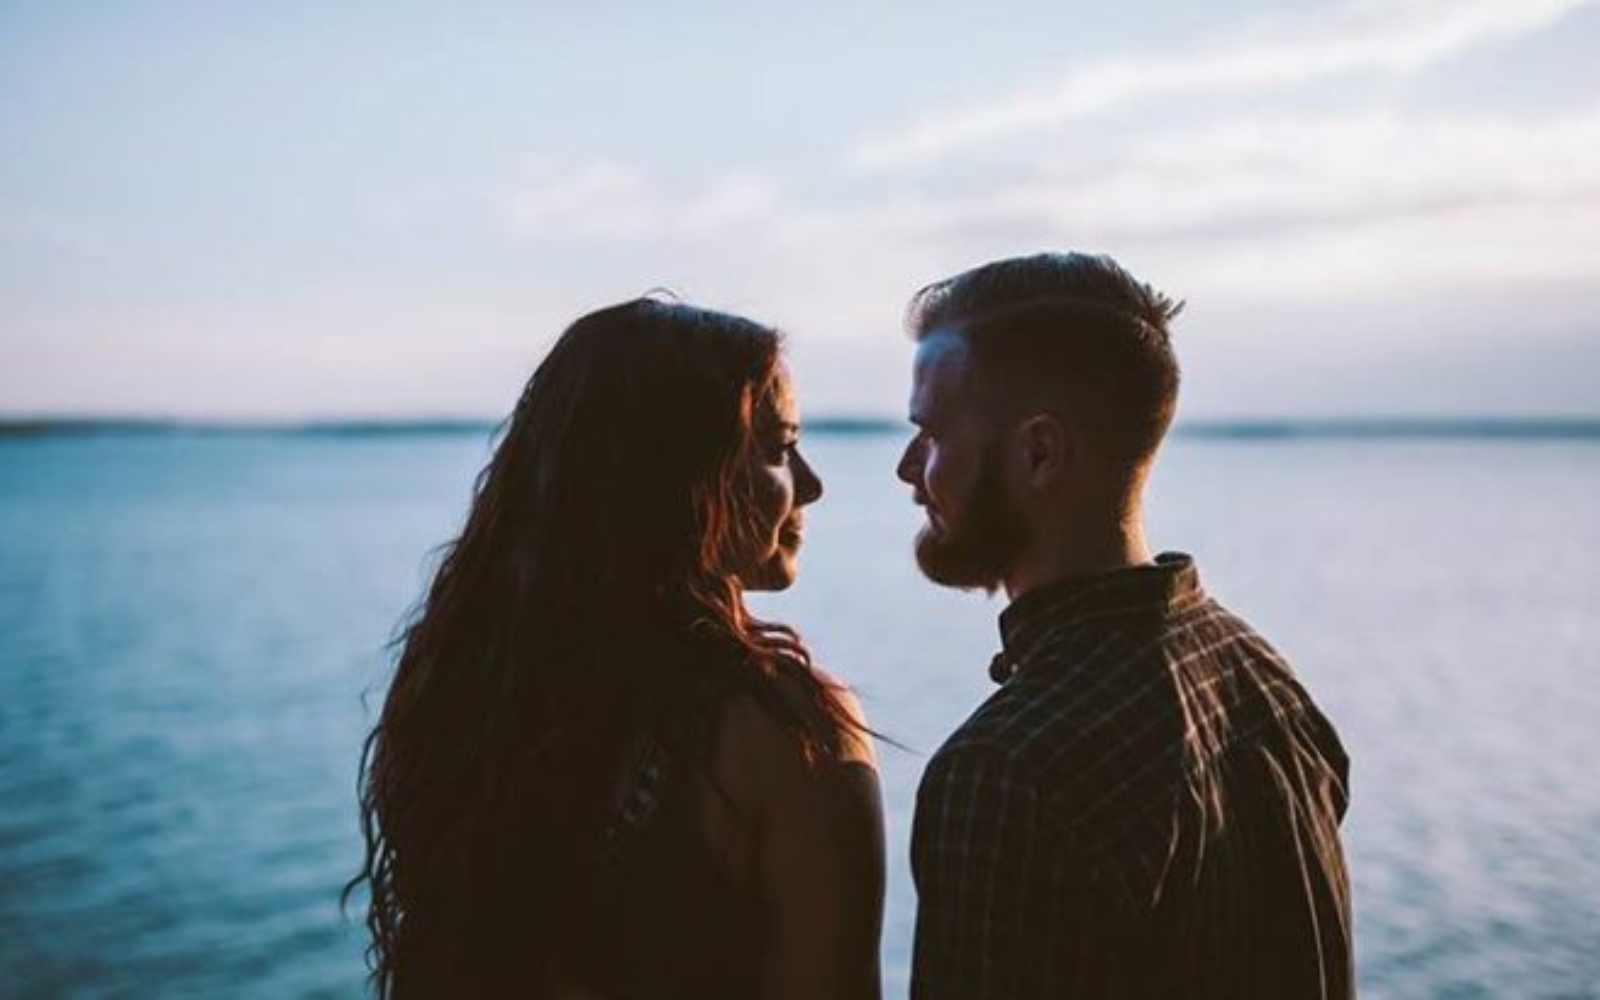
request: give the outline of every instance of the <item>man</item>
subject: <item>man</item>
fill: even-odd
[[[935,754],[919,787],[911,857],[919,896],[912,992],[918,998],[1053,997],[1327,998],[1353,995],[1349,894],[1337,827],[1346,807],[1347,758],[1332,727],[1267,642],[1206,594],[1189,555],[1149,553],[1141,517],[1141,493],[1174,410],[1179,373],[1166,328],[1181,306],[1139,282],[1108,257],[1047,254],[992,263],[922,289],[913,300],[907,321],[917,344],[910,417],[917,430],[897,469],[928,516],[915,548],[922,571],[937,584],[1005,591],[1011,602],[999,618],[1003,649],[989,671],[1000,687]]]

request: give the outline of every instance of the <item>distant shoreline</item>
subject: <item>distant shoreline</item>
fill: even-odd
[[[1180,422],[1172,431],[1176,438],[1259,441],[1350,439],[1375,440],[1393,439],[1600,440],[1600,417],[1401,417],[1206,419]],[[442,436],[491,436],[497,431],[498,422],[472,418],[366,419],[288,421],[234,421],[134,418],[0,418],[0,439],[100,436],[251,436],[360,438]],[[806,433],[831,436],[861,436],[906,433],[904,421],[866,417],[821,417],[806,421]]]

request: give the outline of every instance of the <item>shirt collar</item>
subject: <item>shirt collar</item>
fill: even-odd
[[[990,676],[998,683],[1003,683],[1025,663],[1041,639],[1092,618],[1139,613],[1163,616],[1197,604],[1204,596],[1193,560],[1187,553],[1167,552],[1156,556],[1153,563],[1062,579],[1031,590],[1011,603],[1000,615],[999,624],[1003,647],[990,666]]]

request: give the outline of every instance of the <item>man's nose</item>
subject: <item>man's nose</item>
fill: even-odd
[[[921,455],[920,438],[914,438],[906,446],[900,458],[896,468],[897,477],[908,485],[917,486],[920,477]]]

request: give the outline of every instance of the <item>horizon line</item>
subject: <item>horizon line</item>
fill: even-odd
[[[1173,437],[1236,440],[1435,438],[1554,439],[1600,439],[1600,415],[1568,415],[1378,416],[1230,417],[1181,420],[1170,430]],[[308,418],[207,418],[69,415],[65,416],[0,415],[0,439],[77,436],[138,435],[237,435],[357,437],[496,434],[505,420],[465,416]],[[885,434],[906,431],[907,423],[897,418],[830,414],[805,420],[805,431],[828,436]]]

